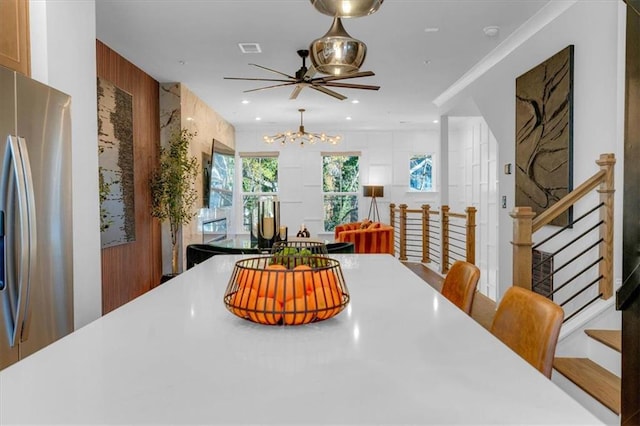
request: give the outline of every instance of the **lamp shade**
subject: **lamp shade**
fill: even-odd
[[[360,17],[369,15],[377,11],[385,0],[310,0],[313,6],[320,12],[326,15],[335,17],[350,18]]]
[[[380,185],[364,185],[363,188],[363,196],[366,197],[383,197],[384,195],[384,186]]]
[[[352,37],[347,33],[342,24],[340,18],[334,18],[334,21],[329,31],[322,37],[313,41],[310,46],[310,58],[316,70],[321,73],[332,75],[344,75],[357,72],[365,60],[367,48],[365,43]]]

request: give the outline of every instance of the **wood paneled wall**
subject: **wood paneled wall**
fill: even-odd
[[[137,239],[133,242],[102,249],[102,297],[103,315],[155,287],[160,281],[162,273],[161,234],[159,221],[149,215],[151,203],[149,185],[149,177],[157,158],[160,134],[159,117],[159,83],[104,44],[97,40],[97,76],[110,81],[123,90],[131,94],[133,98],[134,147],[135,228]]]
[[[623,286],[619,291],[630,295],[622,311],[622,380],[621,425],[640,425],[640,335],[640,293],[638,289],[638,273],[636,268],[640,265],[640,255],[638,250],[640,230],[640,215],[637,208],[640,192],[638,185],[640,173],[636,164],[640,158],[640,123],[638,119],[640,112],[640,53],[637,42],[640,37],[640,0],[627,0],[626,49],[626,97],[624,156],[623,259]],[[618,296],[618,305],[622,302]],[[633,290],[624,291],[628,287]]]

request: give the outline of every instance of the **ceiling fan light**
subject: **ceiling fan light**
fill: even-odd
[[[365,60],[367,48],[365,43],[352,37],[347,33],[342,24],[340,18],[334,18],[334,21],[329,31],[322,37],[313,41],[310,46],[310,54],[311,60],[316,70],[321,73],[332,75],[344,75],[357,72]]]
[[[312,4],[319,12],[329,16],[345,18],[352,18],[370,15],[378,10],[382,4],[384,0],[310,0]]]

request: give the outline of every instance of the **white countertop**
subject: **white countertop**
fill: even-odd
[[[601,424],[595,417],[388,254],[374,255],[338,255],[352,300],[348,308],[332,319],[302,326],[262,326],[236,317],[226,310],[222,300],[226,284],[238,256],[216,256],[20,362],[0,372],[0,423],[125,424],[227,424],[231,423],[290,424],[391,424]]]

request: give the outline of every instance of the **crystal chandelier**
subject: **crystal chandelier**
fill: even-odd
[[[311,133],[305,131],[303,121],[303,114],[306,109],[299,109],[300,115],[300,125],[298,131],[289,131],[271,136],[264,136],[264,141],[269,144],[276,142],[280,142],[283,146],[287,143],[298,143],[298,141],[302,147],[305,143],[314,144],[317,142],[326,142],[335,145],[341,140],[341,136],[331,136],[324,133]]]

